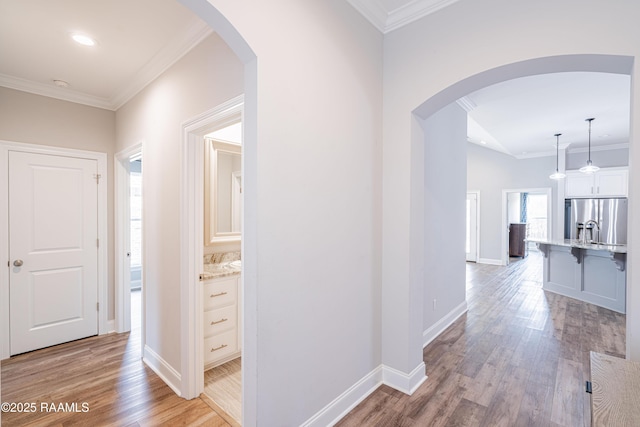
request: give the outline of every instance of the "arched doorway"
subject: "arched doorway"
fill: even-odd
[[[437,240],[428,238],[425,217],[445,218],[445,222],[437,225],[441,228],[459,227],[464,230],[463,223],[455,222],[457,215],[443,215],[441,211],[455,205],[454,194],[466,194],[466,180],[455,179],[453,184],[449,178],[457,173],[467,174],[459,164],[460,147],[445,151],[440,146],[433,152],[430,142],[430,119],[460,98],[474,91],[502,81],[533,75],[573,71],[605,72],[632,75],[633,58],[628,56],[578,54],[536,58],[500,66],[470,76],[451,85],[432,96],[411,111],[411,119],[409,151],[401,161],[393,159],[396,165],[403,164],[409,171],[408,205],[411,218],[403,223],[390,214],[383,225],[385,236],[399,236],[397,241],[408,240],[409,244],[404,246],[409,260],[405,275],[398,272],[399,259],[403,257],[402,250],[389,257],[383,256],[383,270],[395,270],[395,278],[383,274],[383,337],[383,363],[404,373],[410,385],[419,383],[425,372],[419,370],[422,360],[421,349],[427,334],[436,335],[464,312],[464,279],[454,283],[434,273],[445,260],[459,256],[464,261],[462,249],[441,246]],[[454,166],[449,175],[439,178],[429,174],[430,167],[444,163]],[[439,306],[444,303],[444,315],[437,317],[428,317],[426,312],[436,306],[436,301]],[[393,181],[395,172],[391,171],[391,178],[383,177],[383,181]],[[384,297],[402,292],[403,298]],[[383,209],[391,209],[391,203],[383,202]],[[399,285],[398,276],[405,277],[405,284]],[[394,201],[393,208],[397,209],[402,202]],[[407,313],[405,317],[392,314]],[[430,189],[426,183],[436,184]],[[460,210],[465,207],[462,199]]]

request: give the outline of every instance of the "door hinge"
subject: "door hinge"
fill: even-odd
[[[99,238],[97,238],[96,241],[96,245],[99,249]]]
[[[99,184],[99,181],[101,177],[101,174],[94,174],[93,176],[95,180],[96,178],[96,183]]]
[[[99,311],[99,302],[97,302],[96,305],[96,310]]]

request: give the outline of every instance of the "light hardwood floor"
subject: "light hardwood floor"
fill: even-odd
[[[507,267],[467,264],[467,297],[469,311],[423,350],[429,379],[410,397],[383,385],[338,423],[339,427],[362,426],[586,426],[590,424],[589,395],[584,392],[585,381],[589,378],[589,350],[624,357],[625,345],[625,316],[602,308],[543,291],[540,283],[542,275],[540,255],[534,252],[523,261],[518,261]],[[134,332],[91,338],[29,353],[2,362],[2,402],[89,402],[90,411],[86,414],[50,413],[17,414],[3,413],[2,426],[89,425],[93,426],[194,425],[228,426],[228,424],[199,399],[187,401],[178,397],[140,360],[139,337]]]
[[[348,414],[337,426],[341,427],[362,426],[564,426],[590,426],[590,395],[585,392],[585,383],[590,375],[589,350],[624,357],[626,320],[624,315],[542,290],[542,267],[540,254],[533,250],[528,257],[504,267],[467,263],[467,290],[468,312],[423,350],[428,378],[411,397],[383,385]]]
[[[36,403],[37,411],[30,413],[2,413],[2,426],[167,426],[230,426],[201,399],[185,400],[177,396],[156,374],[143,364],[141,359],[139,323],[132,321],[132,333],[114,334],[89,338],[36,351],[13,357],[1,362],[2,402]],[[87,402],[89,412],[46,412],[41,410],[41,403],[76,404],[79,411],[83,409],[82,402]]]
[[[204,394],[211,399],[211,403],[219,408],[218,412],[222,414],[233,427],[241,426],[242,407],[241,402],[242,395],[241,366],[241,358],[237,358],[228,362],[205,371],[204,376]],[[225,414],[229,416],[232,419],[227,418]]]

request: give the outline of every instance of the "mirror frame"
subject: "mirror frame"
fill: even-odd
[[[241,238],[241,231],[237,232],[219,232],[218,228],[216,210],[218,193],[217,186],[217,169],[218,153],[242,154],[242,145],[209,138],[205,138],[206,145],[205,152],[205,178],[204,223],[204,242],[205,246],[213,246],[220,243],[240,242]]]

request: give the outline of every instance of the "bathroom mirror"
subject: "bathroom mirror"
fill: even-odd
[[[241,235],[242,187],[241,152],[241,145],[205,137],[206,144],[205,155],[205,245],[210,246],[216,243],[240,241]]]

